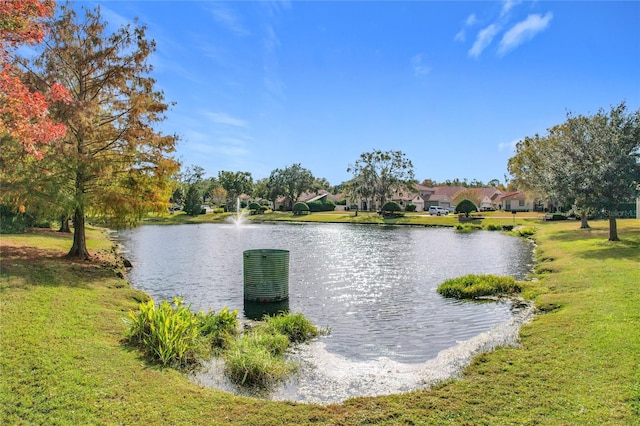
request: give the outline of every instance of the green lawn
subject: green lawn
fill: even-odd
[[[245,213],[242,218],[249,222],[320,222],[366,224],[410,225],[423,226],[454,226],[459,223],[457,215],[453,214],[445,216],[431,216],[427,213],[407,213],[402,217],[391,219],[384,219],[375,212],[357,212],[357,216],[354,211],[338,211],[314,213],[302,215],[294,215],[290,212],[269,212],[265,214],[251,215]],[[176,224],[199,223],[230,223],[236,213],[211,213],[195,216],[190,216],[181,211],[173,214],[157,215],[149,215],[142,222],[146,224]],[[545,215],[538,213],[519,213],[515,215],[503,212],[488,212],[482,214],[483,219],[475,220],[474,224],[485,226],[489,224],[506,225],[524,225],[540,221]]]
[[[147,296],[131,288],[103,263],[111,251],[103,233],[96,230],[89,232],[92,253],[99,253],[103,262],[72,262],[61,258],[71,245],[70,236],[49,232],[1,236],[0,317],[0,418],[3,424],[190,424],[227,424],[250,425],[310,424],[360,425],[371,424],[438,424],[465,425],[488,424],[561,425],[640,424],[640,220],[618,220],[621,242],[608,242],[607,222],[593,221],[591,230],[580,230],[577,221],[545,223],[531,219],[521,219],[537,228],[537,281],[525,284],[524,293],[534,298],[540,312],[531,323],[522,327],[520,347],[499,349],[476,357],[461,379],[440,384],[433,389],[375,398],[356,398],[339,405],[325,406],[272,402],[236,396],[194,385],[180,372],[147,364],[138,353],[122,344],[125,328],[122,318]]]

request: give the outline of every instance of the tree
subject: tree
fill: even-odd
[[[258,199],[262,199],[266,200],[269,199],[269,178],[263,178],[256,181],[253,186],[253,190],[252,194],[253,198]]]
[[[477,208],[476,204],[472,201],[468,199],[464,199],[459,203],[457,204],[456,208],[456,212],[459,213],[464,213],[467,218],[471,212],[477,211]]]
[[[487,187],[500,188],[502,185],[499,179],[495,178],[491,180],[487,183]]]
[[[211,201],[211,205],[218,207],[226,203],[227,199],[227,191],[219,185],[209,189],[208,196]]]
[[[154,89],[155,80],[149,76],[151,69],[146,60],[155,49],[154,42],[147,40],[144,26],[125,26],[111,34],[105,34],[106,23],[102,21],[99,7],[93,11],[85,9],[85,17],[81,20],[67,4],[61,8],[60,16],[52,22],[50,35],[44,40],[42,55],[27,63],[30,81],[34,85],[48,85],[54,81],[61,81],[70,91],[71,103],[52,105],[51,112],[53,118],[65,124],[69,131],[61,143],[48,147],[50,154],[56,161],[52,163],[50,173],[58,176],[60,186],[57,190],[69,195],[73,206],[74,240],[68,256],[86,259],[90,257],[86,247],[85,220],[88,215],[104,219],[112,226],[121,226],[133,223],[149,211],[165,211],[173,189],[171,177],[177,172],[179,164],[168,155],[175,149],[176,137],[163,135],[154,129],[154,125],[165,118],[164,114],[168,107],[161,92]]]
[[[330,192],[332,188],[332,187],[329,181],[325,178],[315,178],[313,183],[312,186],[312,190],[317,194],[318,194],[320,190],[324,190],[328,192]]]
[[[584,219],[588,211],[604,212],[609,218],[609,241],[618,241],[616,218],[616,214],[621,204],[629,202],[638,196],[639,192],[637,186],[640,181],[640,168],[638,161],[640,154],[640,110],[630,113],[626,113],[626,106],[624,102],[614,107],[607,113],[602,109],[592,116],[572,116],[569,112],[566,122],[550,129],[547,136],[525,139],[524,143],[518,145],[515,157],[509,160],[509,170],[519,182],[547,195],[580,209]]]
[[[197,183],[193,183],[189,185],[185,198],[183,210],[189,215],[194,216],[201,214],[202,210],[202,201],[201,199],[202,195],[200,191]]]
[[[300,163],[296,163],[283,169],[276,169],[271,172],[269,179],[269,197],[274,203],[278,196],[285,196],[285,203],[288,210],[292,209],[293,205],[298,199],[302,193],[313,189],[314,178],[310,171],[302,167]]]
[[[395,193],[400,194],[404,191],[410,191],[416,182],[414,177],[413,166],[410,160],[400,151],[389,151],[373,150],[375,151],[362,153],[354,165],[348,166],[347,171],[353,173],[354,178],[351,182],[351,193],[357,195],[370,195],[373,200],[378,200],[381,206]]]
[[[250,172],[245,172],[239,171],[237,172],[223,171],[218,172],[218,182],[223,189],[227,191],[226,203],[228,211],[235,211],[238,197],[243,194],[251,194],[253,189],[253,180]]]
[[[50,0],[23,0],[19,1],[0,1],[0,140],[4,151],[8,137],[18,142],[28,154],[41,158],[40,146],[64,137],[66,130],[64,125],[51,120],[48,110],[50,101],[68,101],[68,92],[59,82],[53,82],[44,92],[32,91],[22,81],[20,70],[14,69],[12,56],[16,48],[23,44],[34,45],[41,42],[47,29],[46,19],[53,14],[55,2]]]

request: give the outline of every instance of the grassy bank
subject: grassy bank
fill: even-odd
[[[579,230],[577,222],[536,223],[539,261],[538,280],[527,285],[523,292],[535,298],[541,313],[521,330],[521,346],[479,355],[460,379],[438,385],[435,389],[375,398],[358,398],[329,407],[290,403],[277,403],[235,396],[212,389],[198,387],[176,371],[147,365],[137,352],[122,345],[126,324],[121,320],[147,296],[131,288],[104,264],[110,255],[108,240],[98,231],[90,231],[91,251],[99,253],[103,263],[75,262],[61,259],[70,246],[70,236],[45,231],[23,235],[1,236],[0,317],[0,417],[4,424],[208,424],[274,425],[287,424],[567,424],[639,424],[640,408],[640,297],[640,220],[619,220],[620,243],[607,242],[607,222],[593,222],[591,230]]]
[[[321,212],[302,215],[294,215],[290,212],[280,212],[276,211],[257,215],[244,215],[243,220],[253,223],[262,222],[293,222],[326,223],[380,224],[395,225],[436,226],[452,227],[459,223],[457,215],[453,214],[445,216],[432,216],[427,213],[406,213],[403,217],[385,219],[374,212],[362,212],[344,211]],[[168,215],[150,215],[143,220],[143,224],[159,224],[157,225],[208,223],[231,223],[235,213],[211,213],[195,216],[190,216],[181,211]],[[517,226],[540,222],[545,214],[531,212],[519,213],[515,216],[507,212],[487,212],[477,216],[483,218],[472,221],[474,225],[487,227],[488,224]]]

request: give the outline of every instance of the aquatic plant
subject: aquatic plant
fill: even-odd
[[[156,306],[153,300],[140,304],[138,312],[129,312],[129,318],[125,321],[129,324],[128,335],[128,340],[132,343],[139,346],[152,358],[164,366],[171,365],[181,365],[191,363],[196,361],[198,354],[202,352],[201,326],[199,321],[190,309],[190,305],[186,306],[181,298],[174,298],[171,305],[166,300]]]
[[[211,340],[211,346],[217,348],[222,348],[226,346],[231,338],[238,333],[238,323],[237,318],[238,310],[229,311],[226,306],[217,313],[213,312],[206,313],[200,312],[196,315],[200,325],[200,334],[207,337]]]
[[[282,380],[295,370],[295,365],[285,360],[280,354],[285,351],[279,346],[284,342],[282,334],[280,338],[274,336],[262,335],[252,332],[239,339],[234,340],[228,350],[224,353],[225,367],[225,372],[231,381],[237,384],[258,387],[266,387]],[[280,352],[275,356],[274,352]]]
[[[286,313],[278,315],[265,317],[264,330],[269,333],[279,333],[288,337],[291,342],[296,343],[301,343],[309,340],[321,334],[321,331],[316,327],[305,317],[300,313]]]
[[[470,274],[464,276],[447,280],[438,286],[437,292],[445,297],[461,299],[475,299],[483,297],[517,293],[521,291],[521,287],[514,278],[509,276],[481,275]]]

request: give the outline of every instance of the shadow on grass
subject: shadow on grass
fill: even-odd
[[[93,260],[85,261],[65,258],[63,253],[57,250],[50,250],[27,246],[1,245],[0,250],[0,257],[2,261],[0,272],[2,276],[9,278],[7,283],[3,284],[3,288],[34,286],[65,286],[77,288],[88,288],[95,283],[114,278],[114,264],[102,253],[95,254]],[[24,278],[24,281],[13,279],[10,278]]]
[[[578,223],[576,223],[576,228],[558,231],[549,237],[550,240],[560,242],[574,242],[583,246],[580,250],[576,250],[576,255],[586,259],[636,259],[640,260],[640,231],[635,227],[619,229],[618,232],[619,241],[609,241],[609,228],[598,227],[582,229]]]
[[[629,236],[621,236],[620,241],[612,241],[604,240],[595,242],[595,243],[591,249],[578,253],[579,256],[588,259],[618,259],[616,260],[627,259],[634,260],[640,263],[640,235],[636,235]]]

